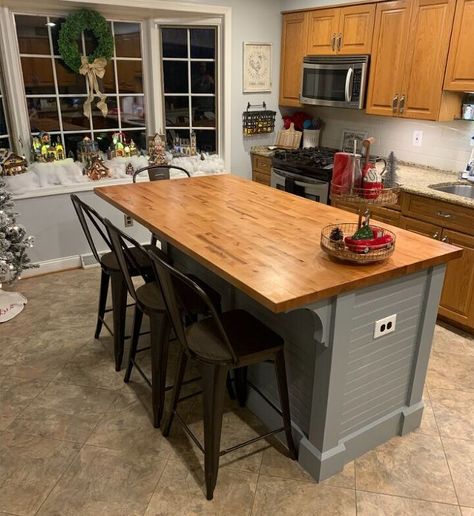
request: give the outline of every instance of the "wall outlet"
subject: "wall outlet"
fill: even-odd
[[[127,227],[132,227],[133,225],[133,221],[132,217],[128,215],[124,215],[124,226]]]
[[[378,338],[382,336],[386,335],[395,331],[397,314],[392,315],[387,317],[376,321],[375,324],[374,335],[374,339]]]
[[[423,131],[419,130],[413,132],[413,136],[412,145],[417,147],[421,147],[422,145],[423,135]]]

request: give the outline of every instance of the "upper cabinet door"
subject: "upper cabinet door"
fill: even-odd
[[[370,74],[366,112],[370,114],[389,116],[398,116],[398,104],[402,92],[404,68],[411,11],[410,7],[412,0],[398,0],[377,4]]]
[[[445,81],[445,89],[453,91],[474,91],[474,48],[473,38],[474,16],[474,0],[458,0],[457,5],[452,36]]]
[[[299,13],[292,13],[283,15],[282,40],[281,59],[280,82],[280,93],[279,104],[283,106],[300,106],[300,100],[303,58],[306,53],[307,29],[307,13],[301,12]]]
[[[399,114],[404,117],[420,119],[435,120],[439,118],[445,70],[456,4],[456,0],[413,0],[413,8],[408,42],[404,84],[402,90],[404,98],[400,100]],[[471,54],[474,54],[473,50],[471,45]]]
[[[370,54],[372,47],[372,41],[375,19],[375,13],[376,11],[375,4],[367,4],[340,8],[340,17],[338,39],[336,44],[339,54]]]
[[[337,37],[339,33],[339,25],[340,9],[336,8],[332,9],[326,9],[311,11],[309,13],[309,18],[308,22],[309,30],[308,34],[307,55],[323,55],[334,54],[336,50]]]

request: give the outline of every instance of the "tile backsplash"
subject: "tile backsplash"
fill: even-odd
[[[464,169],[471,153],[470,139],[474,134],[474,122],[465,121],[441,122],[435,122],[384,117],[367,115],[362,111],[349,109],[305,106],[304,111],[314,116],[322,118],[324,122],[320,144],[324,146],[340,148],[343,130],[350,129],[366,131],[377,140],[372,148],[373,154],[387,156],[392,150],[399,160],[435,167],[444,170],[460,171]],[[423,131],[422,147],[417,147],[412,145],[413,133],[416,129]],[[284,114],[290,110],[285,110]]]

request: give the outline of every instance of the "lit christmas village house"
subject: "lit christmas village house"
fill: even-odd
[[[20,174],[26,172],[28,163],[27,163],[26,159],[5,149],[0,149],[0,175],[5,176],[12,176]]]

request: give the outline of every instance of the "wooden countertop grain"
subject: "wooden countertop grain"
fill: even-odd
[[[100,187],[95,188],[96,194],[205,266],[274,312],[284,312],[347,291],[379,283],[458,258],[463,251],[453,246],[384,224],[398,235],[395,253],[387,261],[372,265],[351,265],[334,261],[320,249],[320,231],[326,224],[357,221],[356,215],[228,174],[193,178]]]

